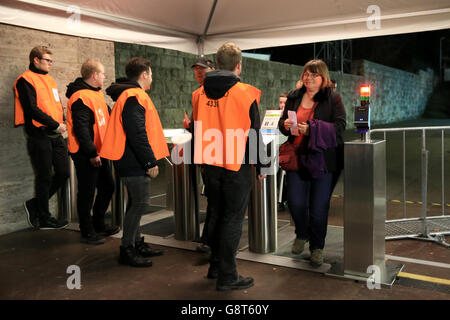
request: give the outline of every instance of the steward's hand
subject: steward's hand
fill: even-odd
[[[101,159],[100,156],[96,156],[98,157],[90,158],[90,162],[92,166],[97,167],[101,167],[102,165]]]
[[[159,173],[159,169],[158,166],[156,166],[147,170],[146,174],[152,178],[156,178],[157,177]]]

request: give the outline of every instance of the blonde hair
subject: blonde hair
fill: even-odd
[[[235,44],[231,42],[227,42],[220,47],[216,53],[217,65],[220,69],[231,71],[235,69],[238,63],[242,60],[242,56],[241,49]]]
[[[45,46],[35,46],[31,51],[29,55],[29,59],[30,63],[33,63],[35,57],[41,59],[45,53],[46,54],[52,55],[52,53],[50,49],[49,49]]]
[[[305,65],[301,74],[300,80],[302,80],[305,72],[308,71],[312,73],[316,73],[320,75],[322,78],[322,83],[321,88],[324,88],[328,86],[330,82],[330,78],[329,73],[327,66],[324,61],[323,61],[319,59],[313,59],[315,60],[311,60],[307,63]]]
[[[83,80],[87,80],[96,72],[100,72],[100,65],[102,65],[99,61],[91,59],[88,59],[82,64],[81,69],[81,75],[83,79]]]

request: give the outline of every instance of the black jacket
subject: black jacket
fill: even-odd
[[[328,87],[320,90],[314,97],[314,101],[318,103],[314,111],[314,119],[330,122],[334,124],[336,134],[337,148],[332,148],[325,150],[324,155],[328,172],[334,172],[343,169],[343,162],[344,158],[343,149],[343,135],[346,125],[346,112],[340,96]],[[285,136],[289,136],[289,141],[292,142],[296,137],[291,135],[290,130],[286,130],[284,127],[284,122],[288,117],[288,112],[289,110],[297,112],[299,106],[306,91],[305,86],[300,89],[296,89],[289,92],[284,110],[278,125],[279,129]],[[304,137],[302,143],[301,152],[307,152],[307,145],[309,137]]]
[[[204,83],[204,90],[207,97],[216,100],[221,98],[238,82],[240,82],[240,78],[233,73],[226,70],[216,70],[206,73]],[[249,111],[249,115],[251,122],[251,129],[255,130],[257,139],[257,144],[249,143],[250,139],[247,139],[246,149],[244,163],[247,164],[251,163],[256,165],[257,173],[260,173],[261,163],[259,153],[259,149],[264,147],[262,143],[262,138],[260,132],[260,128],[261,124],[259,111],[256,99],[252,104]],[[258,155],[257,159],[249,159],[251,155]],[[244,115],[235,115],[239,117]]]
[[[98,156],[96,148],[94,144],[94,132],[95,116],[93,111],[87,106],[83,102],[81,98],[72,103],[71,112],[72,110],[73,128],[74,134],[79,143],[79,149],[76,154],[90,158]],[[96,91],[102,90],[99,88],[95,88],[89,85],[81,78],[77,78],[74,82],[70,83],[67,87],[66,96],[69,99],[75,93],[80,90],[86,89]]]
[[[157,161],[148,140],[145,123],[145,108],[141,105],[135,97],[129,97],[126,101],[122,113],[122,122],[126,137],[125,151],[121,159],[114,162],[120,177],[131,176],[142,176],[146,174],[146,170],[157,165]],[[119,98],[120,94],[125,90],[131,88],[140,88],[139,83],[124,78],[123,77],[106,89],[106,93],[115,101]]]
[[[24,114],[24,121],[25,131],[27,135],[35,137],[46,135],[56,135],[55,131],[59,126],[58,122],[38,108],[37,104],[36,91],[34,87],[22,77],[17,81],[16,86],[20,102],[22,106]],[[32,72],[40,74],[47,74],[47,72],[37,69],[31,62],[29,68]],[[41,123],[46,127],[36,127],[32,122],[32,119]]]

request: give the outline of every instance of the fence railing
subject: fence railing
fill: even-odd
[[[425,238],[445,244],[445,239],[441,236],[444,234],[450,234],[450,223],[445,220],[449,220],[450,216],[445,216],[445,143],[445,131],[450,130],[450,126],[437,126],[433,127],[417,127],[395,128],[386,128],[370,130],[369,137],[371,138],[373,133],[383,133],[384,140],[387,140],[387,132],[402,132],[402,137],[403,141],[402,145],[403,195],[403,219],[392,220],[386,222],[398,223],[402,223],[415,220],[420,221],[420,234],[413,230],[412,234],[406,230],[404,235],[392,236],[392,238],[417,237]],[[417,219],[407,219],[406,212],[406,132],[412,131],[421,132],[422,139],[421,140],[421,199],[422,204],[421,211],[421,218]],[[426,135],[427,131],[441,131],[441,192],[441,217],[445,219],[438,223],[440,229],[445,231],[429,233],[428,228],[430,223],[436,224],[436,216],[432,220],[427,219],[428,181],[428,173],[429,151],[426,147]],[[408,228],[404,226],[397,226],[397,229],[403,230]],[[385,238],[389,239],[389,236]]]

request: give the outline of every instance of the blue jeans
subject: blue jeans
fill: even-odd
[[[328,215],[329,210],[332,185],[333,174],[329,172],[319,179],[305,180],[301,178],[298,172],[287,171],[288,197],[288,205],[295,224],[295,232],[298,239],[309,239],[310,245],[310,250],[319,249],[323,249],[325,244],[325,239],[327,231]]]

